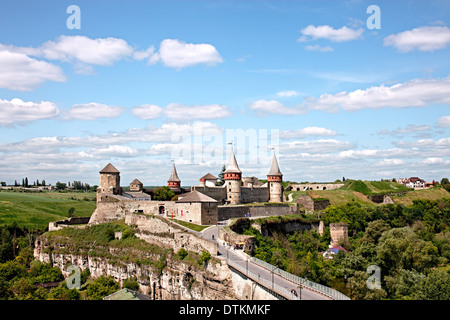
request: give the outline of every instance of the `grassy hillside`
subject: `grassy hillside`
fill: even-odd
[[[96,193],[84,193],[70,192],[66,193],[50,192],[33,193],[27,192],[18,192],[2,191],[0,194],[0,224],[9,224],[15,221],[20,226],[24,226],[30,228],[36,228],[45,229],[49,222],[64,219],[68,217],[69,208],[75,208],[74,216],[80,217],[83,216],[90,216],[96,207]]]
[[[391,196],[395,203],[407,205],[411,205],[413,200],[420,199],[436,200],[443,198],[450,198],[450,193],[441,188],[435,188],[420,190],[414,190],[397,183],[388,181],[347,180],[344,185],[344,186],[336,190],[315,190],[286,192],[287,195],[292,194],[293,201],[294,203],[299,195],[308,195],[314,198],[324,198],[329,199],[331,204],[337,206],[345,204],[349,202],[355,202],[369,206],[377,206],[367,196],[384,193],[394,193],[406,192],[404,195],[398,194]]]
[[[394,192],[406,191],[410,191],[411,189],[406,187],[403,185],[395,182],[387,181],[378,181],[356,180],[347,180],[343,186],[338,190],[350,190],[354,191],[359,192],[365,195],[371,195],[383,193]]]

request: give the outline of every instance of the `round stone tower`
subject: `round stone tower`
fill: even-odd
[[[120,186],[120,173],[110,162],[100,171],[99,186],[97,189],[97,200],[102,200],[102,194],[104,199],[109,195],[118,195],[122,194],[122,190]]]
[[[281,172],[280,171],[277,160],[275,155],[274,153],[272,162],[271,167],[268,174],[267,173],[267,178],[269,190],[269,202],[283,202],[282,176],[283,176]]]
[[[242,173],[239,168],[234,154],[233,149],[232,149],[228,165],[226,170],[224,173],[225,187],[226,185],[227,201],[231,204],[237,204],[241,203],[241,183]]]

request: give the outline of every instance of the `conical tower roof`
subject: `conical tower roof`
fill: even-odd
[[[271,176],[282,176],[282,174],[279,168],[279,166],[274,152],[273,156],[272,163],[268,174],[266,175]]]
[[[109,163],[98,173],[121,173],[110,163]]]
[[[178,176],[177,171],[175,167],[175,164],[173,164],[173,167],[170,178],[169,178],[168,182],[181,182],[181,181]]]
[[[226,171],[223,173],[241,173],[241,171],[238,166],[233,149],[232,148],[228,165]]]

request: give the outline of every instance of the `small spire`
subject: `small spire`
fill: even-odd
[[[233,149],[234,148],[232,148],[230,157],[228,165],[226,170],[225,173],[241,173],[241,171],[238,166]]]
[[[181,181],[178,176],[177,171],[175,167],[175,164],[173,164],[173,167],[170,178],[169,178],[168,182],[181,182]]]
[[[282,174],[279,168],[278,163],[274,152],[273,156],[272,163],[268,174],[266,175],[271,176],[282,176]]]

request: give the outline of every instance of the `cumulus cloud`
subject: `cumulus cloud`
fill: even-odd
[[[147,120],[159,118],[163,113],[163,108],[157,105],[148,104],[144,104],[144,105],[137,106],[132,109],[132,113],[136,115],[138,118]]]
[[[111,37],[105,38],[92,39],[85,36],[63,36],[57,37],[56,41],[48,41],[39,48],[38,49],[41,55],[50,60],[58,60],[68,62],[76,60],[83,63],[104,66],[111,65],[115,62],[133,54],[133,48],[127,44],[126,40]]]
[[[438,126],[443,128],[448,127],[450,127],[450,116],[443,116],[438,119],[437,124]]]
[[[64,82],[66,79],[61,68],[57,66],[44,61],[37,60],[29,57],[24,53],[22,53],[0,49],[0,88],[21,91],[31,91],[46,81]]]
[[[341,42],[354,40],[360,38],[363,32],[362,27],[356,30],[344,26],[338,29],[334,29],[334,28],[328,25],[324,25],[318,26],[310,25],[305,28],[301,30],[302,36],[297,41],[302,42],[307,41],[309,36],[312,40],[321,39],[326,39],[335,42]]]
[[[151,55],[149,62],[157,63],[155,62],[160,61],[166,66],[178,69],[199,64],[215,65],[224,61],[215,47],[213,45],[204,43],[200,44],[185,43],[185,42],[175,39],[165,39],[160,44],[159,51],[155,54]]]
[[[273,114],[293,115],[302,114],[312,110],[320,110],[331,113],[342,110],[347,111],[356,111],[364,109],[397,108],[420,107],[426,107],[432,104],[439,104],[450,105],[450,78],[445,79],[428,79],[424,80],[418,79],[412,80],[404,83],[400,83],[389,86],[384,85],[371,87],[366,89],[358,89],[351,92],[340,92],[336,94],[323,94],[318,97],[306,97],[303,102],[293,107],[284,106],[281,102],[274,100],[259,100],[252,103],[249,107],[260,115]],[[440,122],[445,122],[445,119]]]
[[[280,132],[280,133],[279,137],[282,138],[286,139],[299,138],[304,138],[308,136],[336,136],[337,132],[332,130],[320,127],[308,127],[304,128],[295,130],[287,130]]]
[[[401,52],[407,52],[415,50],[431,52],[436,50],[443,49],[450,43],[450,28],[443,26],[425,26],[401,32],[397,34],[392,34],[384,38],[384,46],[392,46]]]
[[[214,104],[206,105],[199,105],[189,106],[182,104],[175,103],[171,103],[165,107],[164,112],[167,117],[174,120],[196,120],[217,119],[227,117],[232,115],[227,105]]]
[[[99,103],[93,102],[92,103],[82,104],[73,105],[68,111],[66,115],[66,119],[89,120],[95,120],[101,118],[115,118],[119,116],[125,109],[122,107],[106,105]]]
[[[280,91],[275,94],[279,97],[289,97],[298,96],[299,94],[300,93],[294,90],[286,90],[284,91]]]
[[[34,102],[25,102],[20,99],[16,98],[9,101],[0,99],[0,125],[6,125],[21,124],[37,120],[53,118],[59,115],[59,110],[57,106],[53,103],[48,101]]]
[[[399,127],[393,130],[383,130],[376,132],[381,135],[397,136],[401,136],[414,133],[415,134],[423,134],[427,131],[430,130],[430,126],[426,125],[414,125],[410,124],[403,128]]]
[[[306,112],[303,110],[298,108],[288,107],[284,105],[280,102],[275,100],[268,100],[260,99],[250,104],[250,108],[255,111],[257,115],[264,116],[268,114],[272,114],[293,115],[303,114]]]

